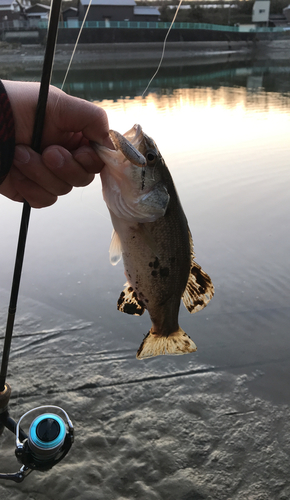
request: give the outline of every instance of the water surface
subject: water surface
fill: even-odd
[[[172,174],[192,232],[197,261],[211,277],[216,289],[215,297],[204,311],[191,315],[181,305],[180,324],[198,346],[197,354],[178,357],[161,357],[141,362],[135,359],[135,354],[150,325],[148,313],[138,319],[116,311],[116,303],[125,281],[122,264],[110,266],[108,252],[112,227],[102,196],[99,177],[89,187],[76,189],[52,207],[32,212],[8,379],[13,388],[10,413],[16,418],[37,404],[58,404],[68,411],[77,428],[76,444],[64,463],[46,475],[33,473],[23,485],[0,484],[6,498],[23,499],[34,490],[33,498],[44,499],[53,497],[92,499],[228,499],[289,498],[289,378],[290,374],[289,301],[290,212],[289,207],[290,61],[285,60],[268,65],[263,61],[183,68],[166,68],[159,76],[145,97],[141,95],[152,73],[150,68],[129,73],[113,71],[71,73],[65,90],[102,105],[108,113],[111,128],[124,132],[137,122],[155,140]],[[2,235],[0,243],[1,265],[1,324],[4,329],[21,210],[21,206],[1,197]],[[11,437],[5,433],[1,443],[7,469],[16,470]],[[54,83],[60,85],[62,76],[55,72]]]

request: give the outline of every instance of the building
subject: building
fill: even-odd
[[[0,0],[0,21],[9,21],[19,19],[23,17],[23,13],[26,8],[31,6],[31,4],[30,0]]]
[[[270,14],[269,19],[269,27],[283,27],[283,28],[287,27],[288,23],[287,24],[287,19],[284,14]]]
[[[136,7],[136,2],[133,0],[92,0],[92,1],[86,20],[89,21],[134,21],[134,7]],[[88,6],[91,0],[80,0],[79,5],[79,17],[81,20],[83,19]]]
[[[62,15],[62,20],[67,22],[68,21],[75,20],[73,21],[78,20],[78,9],[73,7],[69,7],[62,11],[61,17]]]
[[[287,7],[283,9],[283,14],[287,20],[288,23],[290,23],[290,5],[287,6]]]
[[[26,14],[28,19],[33,20],[31,19],[44,20],[49,18],[50,7],[51,6],[43,4],[37,3],[25,9]]]
[[[254,23],[258,23],[267,25],[269,20],[270,6],[270,0],[256,0],[254,3],[252,13],[252,22]]]
[[[158,22],[160,19],[160,13],[158,9],[158,8],[153,7],[141,6],[135,6],[133,10],[134,14],[134,21],[144,21],[151,22],[149,21]]]

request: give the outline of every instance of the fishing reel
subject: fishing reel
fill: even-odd
[[[60,462],[66,455],[72,446],[74,439],[74,430],[73,425],[67,414],[62,408],[55,406],[40,406],[25,413],[19,420],[17,424],[9,415],[7,411],[0,416],[0,419],[3,425],[14,433],[16,437],[16,445],[15,454],[18,460],[22,465],[21,469],[15,473],[0,474],[0,479],[9,479],[18,482],[22,482],[28,474],[35,470],[42,471],[47,471]],[[24,420],[28,421],[28,416],[30,420],[29,428],[27,435],[20,425]]]

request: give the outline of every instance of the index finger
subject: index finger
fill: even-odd
[[[49,106],[53,105],[54,109],[52,116],[56,126],[64,132],[81,132],[88,140],[97,142],[108,147],[113,147],[109,135],[109,128],[107,115],[104,109],[92,103],[85,100],[67,95],[63,92],[55,96],[53,91],[51,94],[52,103],[49,99]]]

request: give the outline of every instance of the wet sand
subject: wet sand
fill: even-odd
[[[143,500],[288,500],[290,496],[290,405],[275,406],[268,401],[253,396],[247,387],[249,380],[260,376],[258,370],[250,377],[245,375],[235,376],[198,363],[194,358],[187,358],[186,369],[178,369],[171,357],[164,363],[157,358],[144,363],[135,360],[135,352],[130,349],[94,351],[102,336],[102,332],[94,330],[94,326],[65,315],[61,318],[58,310],[47,309],[47,315],[57,315],[62,324],[61,328],[43,329],[37,333],[38,318],[27,314],[18,318],[21,327],[20,336],[14,339],[14,352],[10,366],[9,381],[12,386],[11,415],[15,417],[42,403],[59,405],[67,411],[75,427],[75,443],[63,462],[47,473],[34,472],[21,484],[0,481],[0,497],[9,500],[44,500],[54,498],[65,500],[132,500],[136,498]],[[14,439],[6,430],[0,441],[1,458],[1,471],[16,471],[18,466],[14,453]],[[80,332],[92,342],[90,352],[83,351],[79,339]],[[35,329],[30,339],[21,338],[22,332]],[[25,307],[31,310],[33,304],[26,302]]]

